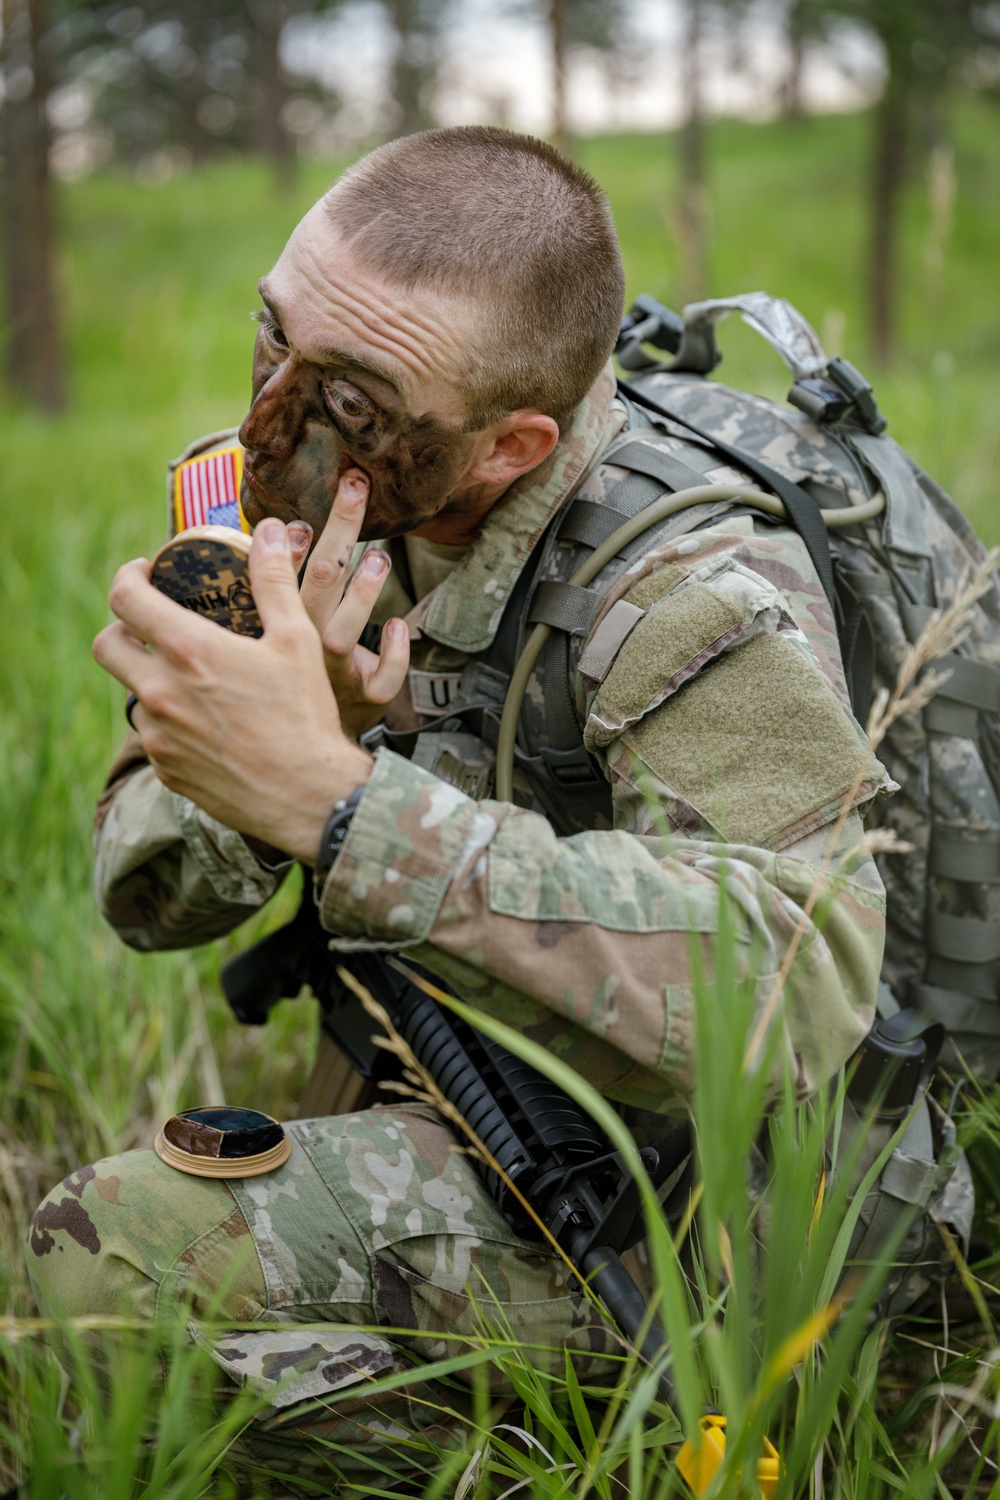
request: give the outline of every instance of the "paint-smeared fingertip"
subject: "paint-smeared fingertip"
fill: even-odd
[[[368,493],[369,483],[367,475],[361,469],[350,469],[345,471],[341,479],[341,485],[347,489],[353,496],[359,497]]]

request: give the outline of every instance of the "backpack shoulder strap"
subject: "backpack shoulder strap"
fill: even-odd
[[[829,542],[818,504],[802,487],[779,473],[754,455],[727,443],[697,425],[661,400],[655,401],[646,393],[629,385],[628,394],[643,406],[684,427],[699,437],[709,442],[721,453],[776,493],[783,502],[791,522],[802,538],[834,612],[838,614],[838,607]]]
[[[874,682],[875,656],[874,636],[864,605],[842,573],[836,570],[826,527],[817,502],[802,486],[787,478],[754,454],[726,442],[693,422],[662,398],[654,401],[649,395],[633,386],[623,386],[628,397],[698,436],[739,467],[755,477],[782,500],[790,523],[802,538],[831,607],[837,627],[846,681],[855,715],[862,722],[866,719]]]

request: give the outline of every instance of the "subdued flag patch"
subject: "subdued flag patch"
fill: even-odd
[[[212,524],[250,532],[239,502],[239,490],[242,473],[243,454],[242,447],[234,446],[194,457],[178,465],[174,475],[174,521],[177,532],[199,525]]]

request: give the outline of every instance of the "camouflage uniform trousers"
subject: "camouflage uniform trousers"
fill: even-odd
[[[398,1370],[461,1352],[464,1340],[487,1330],[526,1341],[533,1366],[560,1370],[566,1347],[578,1351],[577,1370],[588,1378],[611,1383],[618,1366],[606,1356],[621,1348],[560,1258],[518,1239],[486,1193],[470,1160],[442,1120],[424,1105],[403,1104],[290,1124],[291,1156],[284,1166],[258,1178],[218,1180],[190,1177],[167,1166],[151,1151],[133,1151],[81,1169],[54,1190],[36,1211],[29,1237],[29,1268],[41,1310],[68,1315],[110,1314],[152,1321],[183,1298],[193,1310],[232,1322],[329,1323],[329,1331],[252,1330],[214,1335],[211,1354],[234,1381],[266,1391],[269,1404],[241,1437],[242,1458],[274,1472],[331,1480],[330,1464],[346,1478],[386,1480],[367,1461],[405,1475],[434,1461],[422,1440],[448,1447],[462,1425],[463,1393],[427,1380],[375,1400],[342,1392]],[[501,1373],[491,1366],[490,1397],[510,1395]],[[358,1324],[392,1328],[392,1340],[358,1330]],[[343,1393],[327,1407],[315,1404],[335,1392]]]

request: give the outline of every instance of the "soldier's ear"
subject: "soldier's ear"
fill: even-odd
[[[491,429],[487,442],[467,476],[469,482],[508,485],[540,464],[551,454],[560,439],[559,425],[552,417],[535,411],[522,410],[512,413]]]

